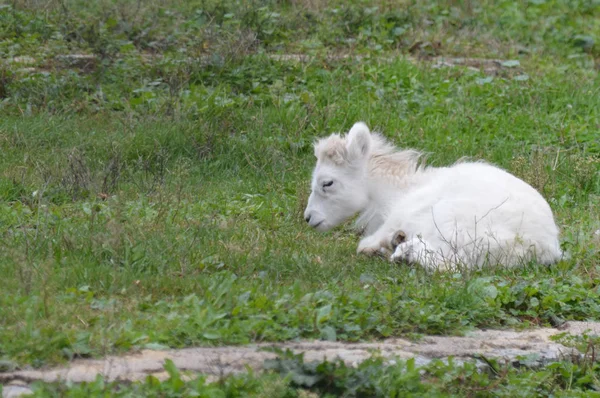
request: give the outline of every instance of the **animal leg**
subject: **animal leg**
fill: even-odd
[[[369,236],[364,238],[360,241],[357,249],[357,253],[362,254],[370,255],[383,254],[389,254],[391,251],[385,247],[385,239],[380,237],[375,234]]]
[[[405,262],[411,264],[418,263],[429,270],[434,270],[447,267],[442,256],[438,253],[432,245],[420,238],[415,237],[396,246],[395,250],[390,259],[393,262]]]
[[[370,255],[382,254],[387,256],[394,251],[395,246],[393,242],[395,239],[395,234],[388,233],[388,228],[381,228],[373,234],[362,239],[359,243],[357,251],[359,253]]]

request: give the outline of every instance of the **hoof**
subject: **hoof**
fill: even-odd
[[[391,243],[392,251],[395,251],[396,247],[405,242],[407,238],[407,236],[405,232],[401,230],[398,230],[394,235],[391,240]]]

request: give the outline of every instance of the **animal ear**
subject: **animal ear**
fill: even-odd
[[[371,139],[372,141],[370,130],[364,122],[356,122],[350,130],[347,137],[347,143],[348,159],[351,161],[357,160],[365,158],[369,155],[371,147]]]

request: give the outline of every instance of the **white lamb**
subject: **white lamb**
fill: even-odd
[[[392,253],[390,260],[418,263],[429,269],[446,269],[459,265],[478,267],[485,265],[499,265],[512,266],[533,260],[547,265],[558,261],[562,256],[558,238],[559,232],[548,204],[536,190],[520,179],[494,166],[481,162],[460,162],[450,167],[425,167],[420,162],[420,153],[413,150],[398,150],[377,133],[372,134],[363,122],[355,124],[346,136],[334,134],[317,142],[314,147],[317,161],[312,180],[312,190],[304,216],[309,225],[321,231],[328,231],[358,213],[357,226],[363,230],[365,236],[359,243],[358,252],[367,254]]]

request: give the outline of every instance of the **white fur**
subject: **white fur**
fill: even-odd
[[[443,168],[425,167],[419,163],[420,153],[412,150],[399,151],[378,134],[372,134],[363,122],[354,125],[347,136],[332,135],[317,142],[314,147],[317,161],[312,180],[312,190],[305,213],[305,218],[310,225],[322,231],[331,229],[358,213],[357,223],[366,236],[359,243],[358,252],[370,254],[392,252],[391,261],[418,262],[430,269],[447,268],[459,265],[477,267],[489,264],[500,264],[511,266],[534,260],[548,265],[557,261],[562,257],[558,239],[559,232],[548,204],[536,190],[520,179],[494,166],[481,162],[464,162]],[[394,249],[391,242],[396,231],[403,231],[407,239]]]

